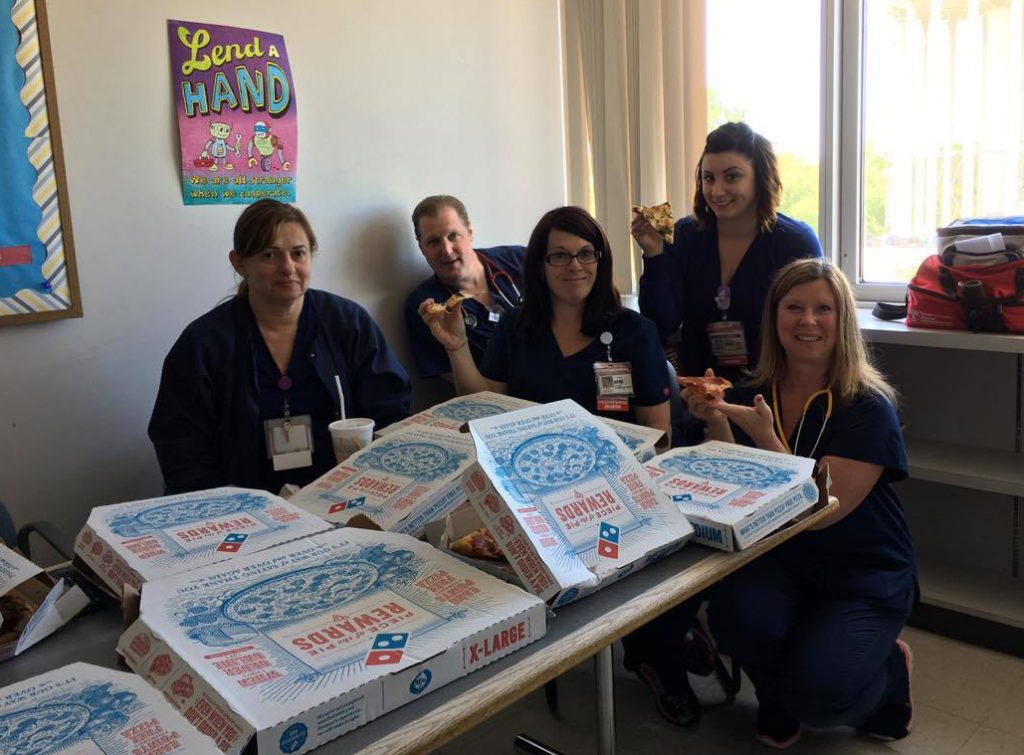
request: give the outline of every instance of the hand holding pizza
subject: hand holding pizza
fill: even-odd
[[[656,256],[664,252],[663,242],[673,243],[674,223],[670,204],[666,202],[652,207],[634,206],[632,209],[635,214],[631,227],[631,233],[641,248],[645,257]]]
[[[715,376],[712,369],[708,368],[703,377],[694,377],[682,376],[678,377],[678,382],[683,389],[682,396],[691,414],[705,422],[711,423],[724,421],[725,417],[720,410],[720,406],[724,404],[723,398],[725,389],[732,386],[731,382],[723,378]]]
[[[418,312],[436,340],[449,352],[457,351],[468,344],[466,328],[461,309],[461,297],[455,295],[443,304],[437,303],[431,298],[424,300],[418,308]]]

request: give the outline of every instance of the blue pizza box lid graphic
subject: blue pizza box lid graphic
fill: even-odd
[[[694,529],[658,486],[613,429],[569,399],[470,422],[470,431],[476,445],[477,464],[463,475],[463,485],[472,504],[529,591],[556,604],[581,597],[649,563],[651,554],[665,555],[684,544]],[[601,526],[614,527],[619,538],[612,549],[601,544]]]
[[[483,391],[450,399],[381,429],[375,433],[378,438],[412,427],[429,427],[458,433],[467,422],[535,405],[534,402],[488,391]]]
[[[95,507],[75,542],[75,555],[118,598],[127,583],[138,590],[144,582],[204,566],[326,530],[329,525],[279,497],[261,490],[232,487],[222,487],[183,494]],[[221,548],[227,535],[235,536],[235,548]]]
[[[442,518],[465,500],[459,476],[474,460],[474,445],[468,435],[430,427],[412,426],[377,439],[302,489],[289,500],[296,506],[333,524],[346,524],[357,515],[367,517],[380,529],[421,537],[427,522]]]
[[[165,694],[190,720],[199,700],[230,721],[236,736],[224,750],[237,753],[255,736],[258,750],[278,752],[282,739],[303,752],[530,643],[546,632],[545,605],[536,597],[470,567],[423,542],[405,535],[346,527],[148,584],[142,594],[140,617],[123,635],[117,647],[130,666]],[[296,723],[334,721],[331,726],[309,727],[302,745]],[[188,694],[175,692],[175,684],[188,675]]]
[[[211,740],[201,734],[154,689],[144,682],[139,676],[83,663],[75,663],[0,689],[0,752],[22,755],[48,755],[59,752],[99,752],[123,755],[154,752],[188,755],[214,755],[221,752]]]
[[[696,541],[725,550],[739,550],[759,540],[818,502],[819,492],[814,479],[815,460],[718,441],[710,441],[697,446],[673,449],[649,461],[646,466],[654,479],[694,525]]]

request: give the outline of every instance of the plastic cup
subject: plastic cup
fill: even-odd
[[[375,420],[366,418],[352,418],[335,421],[329,424],[328,428],[331,434],[333,448],[337,462],[340,463],[353,453],[368,445],[372,440]]]

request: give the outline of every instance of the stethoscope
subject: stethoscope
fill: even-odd
[[[489,286],[499,300],[494,311],[499,316],[519,305],[522,300],[522,294],[510,275],[496,265],[483,254],[477,250],[478,255],[484,268]],[[464,309],[464,319],[468,328],[476,328],[479,321],[475,314]],[[503,279],[507,287],[513,293],[513,299],[508,296],[498,283]]]
[[[813,393],[804,404],[792,450],[789,445],[781,423],[781,413],[779,405],[777,383],[773,379],[772,384],[772,396],[774,420],[778,436],[787,452],[794,456],[799,447],[800,437],[806,416],[807,411],[816,398],[823,395],[827,397],[827,404],[824,419],[813,447],[807,456],[812,458],[822,437],[833,410],[833,394],[830,387],[823,388]]]

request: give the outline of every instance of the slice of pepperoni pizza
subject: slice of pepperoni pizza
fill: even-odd
[[[450,549],[464,555],[476,558],[502,559],[503,555],[497,543],[486,527],[481,527],[450,543]]]
[[[427,313],[434,315],[439,315],[451,312],[457,304],[467,299],[472,298],[471,295],[461,292],[456,292],[449,297],[443,304],[434,302],[427,306]]]
[[[672,214],[672,209],[669,202],[665,202],[651,207],[637,206],[632,207],[633,212],[641,214],[646,218],[659,233],[667,243],[672,243],[674,236],[674,220]]]
[[[719,376],[705,377],[697,377],[679,376],[677,379],[680,385],[685,389],[692,390],[706,401],[720,400],[723,399],[725,390],[732,387],[732,383],[728,380]]]

